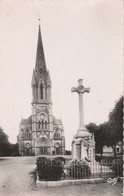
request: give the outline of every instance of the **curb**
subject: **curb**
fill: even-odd
[[[95,178],[93,179],[82,179],[78,180],[80,179],[74,180],[68,180],[52,181],[41,181],[37,180],[36,182],[36,186],[37,188],[50,187],[58,187],[65,186],[74,185],[87,184],[91,184],[100,183],[104,182],[103,178]]]

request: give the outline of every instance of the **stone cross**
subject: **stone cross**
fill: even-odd
[[[81,83],[83,83],[83,79],[79,79],[78,82],[79,85],[76,87],[72,87],[71,92],[77,92],[79,95],[79,128],[83,127],[84,126],[84,122],[83,107],[83,95],[85,92],[89,93],[90,92],[90,88],[84,88],[83,84]]]

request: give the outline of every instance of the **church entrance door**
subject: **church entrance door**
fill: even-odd
[[[61,154],[61,150],[60,145],[57,141],[57,143],[55,143],[55,154],[57,155]]]
[[[48,139],[44,137],[43,137],[39,139],[38,143],[39,153],[37,154],[42,155],[50,155],[50,145]]]
[[[46,147],[40,147],[40,155],[47,155],[48,153],[48,151]]]
[[[60,148],[58,148],[60,147],[56,148],[56,154],[59,155],[60,153]]]

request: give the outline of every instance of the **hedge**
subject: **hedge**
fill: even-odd
[[[63,165],[62,160],[58,158],[52,159],[44,157],[40,157],[38,158],[37,159],[37,169],[39,180],[52,181],[58,180],[62,178],[63,169]]]

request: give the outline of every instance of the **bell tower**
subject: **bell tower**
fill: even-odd
[[[39,24],[39,26],[38,39],[36,57],[35,68],[33,71],[31,86],[32,86],[32,150],[34,154],[37,154],[35,144],[36,146],[36,138],[37,138],[39,133],[44,133],[44,131],[43,127],[47,127],[47,128],[49,132],[49,136],[47,137],[50,137],[50,131],[54,130],[53,129],[52,121],[53,123],[52,114],[52,102],[51,91],[52,85],[49,72],[47,69],[45,59],[42,40],[41,33],[41,29]],[[43,113],[46,117],[47,116],[47,126],[43,125],[43,123],[42,119],[41,121],[38,120],[38,116],[42,115]],[[40,125],[40,124],[42,124],[42,130]],[[45,124],[46,122],[46,121],[44,122]]]
[[[33,71],[31,84],[32,92],[32,114],[26,119],[22,119],[20,123],[19,130],[18,140],[19,148],[20,155],[36,155],[34,156],[41,155],[50,155],[65,154],[65,139],[63,125],[61,119],[56,118],[52,113],[52,85],[50,75],[48,70],[46,66],[44,51],[43,46],[41,34],[41,28],[39,24],[38,37],[35,67]]]

